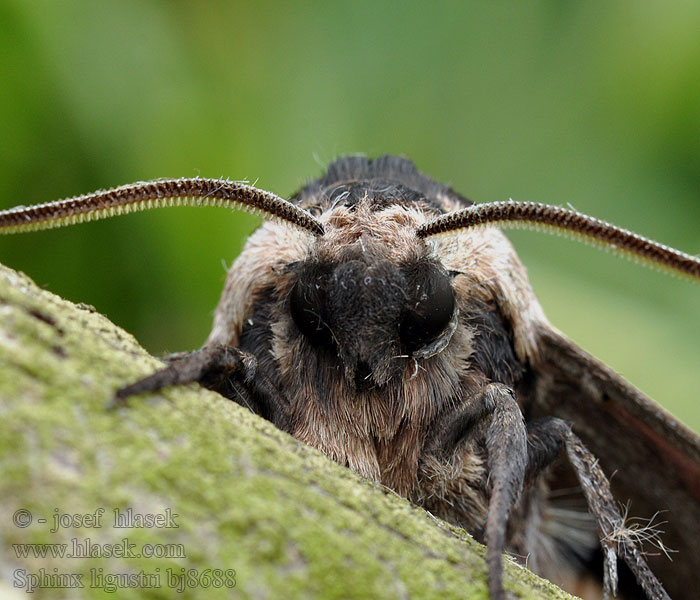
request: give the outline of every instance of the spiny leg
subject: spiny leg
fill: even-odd
[[[512,391],[508,387],[498,384],[490,384],[484,392],[494,404],[494,409],[486,436],[486,444],[491,485],[491,495],[487,515],[486,529],[488,581],[491,600],[500,600],[505,597],[502,582],[502,554],[505,547],[507,524],[511,510],[518,501],[523,488],[527,459],[527,437],[525,423]]]
[[[611,492],[610,485],[597,460],[581,441],[571,430],[571,425],[562,419],[546,417],[528,423],[528,461],[526,481],[531,482],[549,465],[555,460],[564,448],[581,486],[590,511],[596,520],[604,556],[604,592],[606,596],[615,595],[617,588],[617,555],[624,559],[647,596],[651,600],[670,600],[662,585],[649,568],[633,538],[627,534],[623,518],[618,509]]]
[[[193,353],[182,353],[168,357],[169,366],[117,391],[110,406],[123,406],[129,397],[138,394],[160,390],[166,387],[198,382],[204,386],[246,406],[256,413],[271,421],[278,427],[285,430],[288,423],[288,402],[266,375],[259,370],[257,359],[252,355],[233,347],[222,345],[205,346]]]
[[[567,455],[577,475],[590,510],[596,520],[604,552],[604,582],[606,593],[610,592],[615,596],[617,584],[617,555],[623,558],[647,596],[651,600],[671,600],[666,591],[648,566],[639,548],[625,526],[624,519],[620,513],[613,498],[609,482],[595,458],[576,435],[569,431],[566,441]]]
[[[571,424],[561,419],[552,417],[546,417],[533,420],[527,423],[527,429],[528,459],[525,479],[526,485],[532,484],[561,454],[564,449],[567,437],[571,431]]]
[[[519,500],[523,485],[527,460],[527,441],[524,420],[511,389],[501,384],[491,383],[482,388],[470,401],[455,412],[448,413],[434,426],[434,433],[426,444],[425,452],[445,458],[451,456],[462,442],[471,437],[485,433],[489,478],[491,493],[488,507],[485,531],[487,550],[488,582],[491,600],[503,600],[505,595],[502,583],[502,555],[505,545],[507,524],[512,508]]]

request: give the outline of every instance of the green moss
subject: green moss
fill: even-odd
[[[155,369],[161,363],[146,354],[131,337],[100,316],[38,289],[28,278],[0,266],[0,419],[0,506],[2,569],[0,595],[11,592],[15,570],[84,574],[83,583],[90,584],[90,568],[104,574],[159,574],[160,587],[119,588],[116,598],[171,598],[174,594],[167,581],[168,568],[179,574],[184,570],[235,569],[236,598],[487,598],[483,549],[464,533],[438,520],[381,487],[373,485],[234,404],[193,385],[134,401],[131,408],[108,411],[103,408],[117,387]],[[83,543],[87,537],[94,544],[120,544],[125,538],[138,549],[147,544],[167,544],[169,549],[185,548],[185,557],[91,558],[24,558],[16,556],[12,544]],[[506,586],[523,598],[563,598],[568,596],[512,564],[506,571]],[[113,511],[129,508],[136,513],[162,513],[170,508],[177,528],[113,528]],[[90,514],[104,507],[101,528],[66,527],[51,533],[54,513]],[[35,598],[115,598],[114,593],[87,587],[83,589],[41,589]],[[230,589],[192,585],[182,598],[230,598]],[[25,529],[11,524],[16,510],[29,509],[35,520]]]

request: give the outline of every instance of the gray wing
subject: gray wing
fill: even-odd
[[[700,568],[700,438],[657,404],[610,369],[554,330],[541,331],[540,345],[541,357],[535,368],[534,388],[531,393],[530,418],[551,415],[571,421],[575,432],[595,455],[611,481],[614,496],[621,503],[630,502],[630,516],[649,518],[661,510],[658,520],[667,522],[661,527],[665,532],[661,539],[666,547],[676,551],[670,560],[657,548],[649,547],[647,559],[652,570],[661,580],[673,598],[684,598],[695,588]]]

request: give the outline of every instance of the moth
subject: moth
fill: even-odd
[[[148,208],[181,204],[231,206],[270,218],[252,235],[229,271],[208,340],[200,350],[167,357],[167,367],[116,392],[115,402],[167,386],[196,381],[249,409],[340,463],[393,490],[486,543],[490,598],[505,599],[501,578],[503,551],[526,560],[529,568],[560,583],[586,572],[599,560],[604,593],[617,593],[619,557],[632,576],[622,591],[627,597],[684,598],[693,587],[700,568],[700,439],[643,394],[553,328],[544,315],[517,254],[496,225],[557,229],[700,281],[700,260],[599,220],[559,207],[513,201],[478,205],[421,173],[405,158],[349,156],[332,163],[323,177],[305,186],[289,201],[244,183],[196,178],[143,182],[55,202],[0,211],[0,232],[8,233],[53,227]],[[642,528],[629,521],[621,504],[630,501],[637,516],[662,515],[665,526],[653,520]],[[557,499],[563,493],[582,495],[578,510],[558,508]]]

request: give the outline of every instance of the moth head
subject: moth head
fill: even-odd
[[[380,387],[399,375],[407,362],[436,353],[435,347],[445,348],[456,322],[456,301],[452,278],[438,258],[429,252],[432,245],[416,237],[417,226],[426,220],[423,212],[405,203],[384,202],[387,192],[383,186],[379,199],[371,195],[350,206],[335,204],[320,217],[325,233],[311,240],[303,259],[292,265],[293,282],[288,294],[288,310],[294,325],[306,344],[315,352],[321,352],[342,371],[347,382],[358,390]]]
[[[342,254],[342,259],[331,261],[310,260],[295,266],[296,280],[289,296],[289,312],[299,332],[314,349],[335,355],[341,364],[347,381],[358,389],[382,386],[399,373],[400,367],[408,359],[426,358],[438,352],[446,346],[456,326],[456,304],[452,278],[437,261],[425,258],[399,263],[387,260],[381,252],[365,249],[364,253],[351,250]]]

